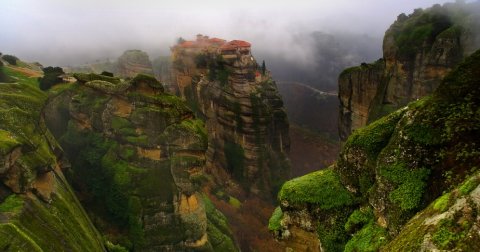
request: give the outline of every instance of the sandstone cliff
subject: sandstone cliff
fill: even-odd
[[[410,102],[430,94],[436,89],[445,75],[450,71],[466,56],[470,54],[479,47],[480,30],[479,3],[458,3],[454,4],[437,5],[425,10],[418,9],[408,16],[401,14],[385,34],[383,45],[383,58],[377,62],[347,69],[339,76],[339,96],[340,102],[339,131],[341,139],[345,140],[353,131],[403,106]]]
[[[65,72],[74,73],[96,73],[100,74],[104,71],[109,72],[124,78],[132,78],[139,74],[144,74],[153,75],[154,73],[153,66],[148,54],[140,50],[126,50],[117,60],[111,61],[110,59],[104,60],[98,60],[92,63],[88,63],[83,65],[77,66],[73,66],[63,67]]]
[[[151,76],[141,74],[128,81],[117,78],[93,74],[75,74],[76,82],[49,99],[46,109],[46,120],[49,127],[60,142],[72,164],[72,169],[68,177],[82,198],[82,202],[99,229],[108,239],[133,251],[232,251],[236,250],[223,215],[206,206],[204,197],[199,191],[199,183],[204,175],[205,153],[207,146],[207,135],[202,121],[195,119],[193,114],[179,98],[165,93],[162,85]]]
[[[127,50],[118,58],[116,67],[118,75],[124,77],[134,77],[138,74],[146,74],[153,75],[153,71],[152,64],[147,53],[139,50]]]
[[[48,96],[39,90],[36,78],[32,78],[24,72],[9,68],[7,74],[14,74],[15,78],[9,77],[17,83],[0,84],[0,250],[5,251],[105,251],[104,242],[102,238],[90,221],[65,178],[63,174],[69,167],[62,150],[45,125],[42,112],[42,108]]]
[[[250,46],[248,42],[235,40],[230,42],[215,38],[211,39],[200,35],[196,41],[187,41],[175,46],[173,50],[173,73],[181,96],[185,97],[189,105],[200,117],[205,119],[208,135],[207,167],[218,183],[222,184],[229,188],[234,188],[239,186],[247,191],[269,198],[271,192],[276,191],[281,183],[289,174],[289,162],[285,154],[289,148],[288,122],[281,98],[277,90],[276,85],[267,70],[258,66],[250,51]]]
[[[303,251],[307,243],[309,251],[428,251],[446,250],[457,251],[477,251],[478,247],[479,210],[478,206],[480,150],[478,144],[480,137],[480,84],[480,51],[476,51],[444,78],[432,95],[411,103],[407,106],[356,131],[348,138],[337,162],[332,167],[291,180],[283,185],[278,197],[281,204],[271,217],[269,227],[281,241],[291,248]]]

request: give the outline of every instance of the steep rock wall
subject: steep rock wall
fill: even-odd
[[[357,67],[347,69],[339,76],[339,88],[340,110],[339,131],[341,139],[345,140],[353,131],[405,105],[409,102],[433,93],[445,75],[467,56],[480,46],[479,37],[480,17],[478,13],[480,7],[478,3],[458,3],[454,4],[437,5],[425,10],[418,9],[410,15],[400,14],[397,19],[385,33],[383,45],[383,59],[371,64],[363,64]]]
[[[279,194],[280,207],[271,217],[269,227],[277,238],[294,247],[298,242],[297,237],[310,237],[309,244],[316,244],[312,251],[398,251],[430,251],[438,249],[475,251],[478,247],[478,198],[478,172],[480,160],[479,140],[480,86],[480,51],[477,51],[446,76],[431,96],[423,98],[354,132],[347,140],[335,165],[330,168],[294,179],[284,184]],[[298,229],[315,234],[318,240],[310,235],[298,235]]]
[[[212,175],[216,177],[218,182],[233,188],[239,185],[249,192],[270,197],[269,192],[277,190],[281,183],[289,174],[289,162],[285,154],[289,149],[288,121],[283,107],[283,103],[275,84],[268,72],[262,71],[248,49],[239,49],[235,52],[218,51],[216,45],[199,48],[186,48],[178,44],[173,50],[174,74],[180,94],[186,98],[187,102],[201,118],[205,119],[208,135],[207,167]]]
[[[110,240],[134,251],[214,251],[216,244],[211,243],[209,230],[216,227],[209,224],[203,196],[199,192],[199,182],[203,175],[207,139],[205,129],[202,122],[194,118],[193,114],[179,98],[163,92],[163,86],[150,75],[138,75],[129,81],[95,74],[74,74],[78,82],[51,98],[47,106],[47,123],[61,143],[72,163],[73,172],[69,176],[79,193],[84,196],[82,201],[102,233],[106,234]],[[228,235],[216,233],[215,240],[221,238],[223,246],[230,251],[236,251],[235,245]]]

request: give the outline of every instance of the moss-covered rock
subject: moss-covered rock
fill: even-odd
[[[17,79],[17,83],[0,85],[0,209],[0,250],[5,251],[105,251],[103,240],[89,219],[63,175],[63,171],[67,168],[67,164],[62,157],[63,153],[57,142],[45,126],[42,114],[42,109],[48,96],[32,85],[29,80],[24,82],[23,78],[28,80],[28,75]],[[18,71],[15,75],[24,75]]]
[[[276,224],[281,223],[282,229],[274,229],[284,235],[291,222],[307,231],[311,229],[312,220],[318,220],[317,231],[322,247],[327,251],[375,251],[379,249],[387,251],[413,251],[443,249],[449,250],[474,251],[478,249],[477,240],[479,235],[473,233],[479,209],[475,199],[479,180],[478,175],[480,156],[478,141],[480,137],[480,88],[478,84],[480,79],[480,51],[476,51],[447,76],[433,94],[409,105],[353,133],[347,140],[335,168],[310,174],[285,183],[279,194],[283,215],[280,223],[274,218]],[[332,223],[343,223],[345,229],[339,233]],[[338,246],[329,246],[332,241],[337,241]],[[349,195],[350,200],[343,201],[344,195]],[[348,212],[347,218],[341,217]]]
[[[431,94],[435,91],[444,77],[469,55],[479,48],[477,41],[480,35],[478,28],[480,24],[477,14],[480,7],[479,3],[469,3],[458,2],[441,5],[436,5],[425,10],[417,9],[410,15],[401,14],[386,32],[383,42],[383,59],[371,64],[364,64],[360,66],[347,69],[339,76],[340,119],[339,126],[340,137],[344,140],[354,131],[404,106],[410,102]]]
[[[199,251],[210,251],[218,247],[236,249],[235,245],[231,240],[224,238],[225,234],[215,226],[211,226],[203,198],[198,192],[199,188],[197,177],[203,173],[207,143],[206,131],[203,122],[194,118],[193,113],[180,98],[163,92],[163,86],[151,76],[140,75],[130,80],[109,83],[108,77],[96,81],[97,75],[89,75],[90,81],[77,83],[78,87],[61,92],[50,98],[46,110],[49,115],[47,122],[61,142],[72,164],[72,171],[69,178],[81,194],[86,196],[83,202],[95,224],[110,242],[134,251],[192,250]],[[68,102],[67,114],[60,105],[63,100]],[[208,237],[209,230],[217,236]],[[59,123],[67,126],[58,127]]]

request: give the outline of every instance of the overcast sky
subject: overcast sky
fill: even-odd
[[[108,57],[115,59],[124,49],[142,49],[154,56],[168,53],[168,48],[181,36],[190,40],[198,33],[229,39],[242,39],[251,41],[256,49],[269,50],[284,49],[295,35],[315,31],[334,32],[350,32],[369,35],[381,39],[385,31],[400,13],[411,13],[415,8],[428,7],[436,3],[450,2],[442,0],[284,0],[245,0],[237,1],[215,0],[173,0],[169,1],[143,0],[0,0],[0,52],[14,54],[23,59],[30,61],[38,61],[45,65],[56,65],[79,64]]]

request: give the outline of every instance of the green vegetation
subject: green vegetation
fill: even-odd
[[[208,55],[204,53],[200,53],[196,55],[194,60],[197,68],[199,68],[203,69],[208,67],[208,63],[209,63]]]
[[[378,226],[372,221],[368,222],[361,230],[354,234],[345,246],[344,252],[354,252],[359,251],[370,252],[379,251],[380,247],[386,244],[388,240],[388,235],[385,229]]]
[[[29,85],[33,87],[38,87],[38,78],[28,76],[21,72],[12,68],[5,66],[4,68],[3,66],[3,71],[8,77],[9,82],[14,82]]]
[[[350,75],[357,72],[372,71],[379,72],[383,71],[384,65],[385,67],[385,63],[384,59],[380,59],[370,64],[365,63],[361,63],[361,65],[344,69],[340,74],[340,78]]]
[[[328,169],[317,171],[286,182],[282,187],[278,195],[278,199],[281,201],[285,200],[292,204],[306,204],[304,203],[314,204],[322,209],[326,210],[340,207],[353,205],[355,202],[353,197],[340,182],[339,178],[335,171],[331,168]]]
[[[229,204],[235,208],[239,209],[240,208],[242,204],[237,198],[230,196],[228,202]]]
[[[442,212],[446,211],[449,206],[450,199],[451,195],[450,193],[446,193],[437,199],[434,203],[433,208],[438,211]]]
[[[20,212],[23,207],[24,203],[24,199],[18,195],[16,194],[12,194],[5,199],[4,202],[0,203],[0,213],[4,213],[8,212],[12,213],[16,213]]]
[[[224,152],[226,159],[227,165],[227,169],[233,176],[233,177],[239,181],[243,181],[244,177],[245,164],[244,163],[245,161],[244,150],[242,146],[236,143],[232,142],[226,142],[224,148]]]
[[[433,242],[437,245],[439,249],[450,250],[454,249],[461,240],[465,239],[468,231],[472,227],[473,223],[467,220],[465,220],[458,222],[453,219],[442,219],[438,225],[437,230],[432,237]]]
[[[475,189],[480,183],[480,177],[476,176],[472,176],[463,183],[460,185],[459,189],[458,189],[461,195],[466,195]]]
[[[2,55],[2,59],[9,63],[11,65],[17,65],[17,61],[19,61],[19,60],[16,56],[10,55]]]
[[[230,68],[227,66],[225,61],[221,55],[220,55],[214,60],[210,60],[208,63],[208,70],[209,68],[208,77],[210,81],[213,81],[218,80],[223,87],[227,86],[229,77],[232,73]]]
[[[100,251],[104,249],[100,238],[65,180],[61,172],[57,171],[50,186],[55,187],[55,193],[51,195],[51,203],[46,203],[35,197],[12,194],[5,199],[0,205],[0,213],[7,213],[9,217],[0,224],[0,248],[13,251]],[[40,117],[41,111],[47,98],[46,94],[40,91],[37,86],[37,82],[20,72],[9,68],[6,73],[15,73],[9,76],[17,80],[16,84],[0,84],[0,141],[1,151],[7,151],[17,145],[22,145],[22,152],[16,162],[22,173],[19,176],[18,181],[11,180],[12,184],[17,182],[20,188],[31,188],[33,182],[37,179],[38,174],[44,174],[49,167],[54,167],[57,163],[56,157],[52,150],[58,148],[57,144],[46,128]]]
[[[131,82],[133,86],[137,86],[141,84],[144,84],[149,86],[150,87],[160,91],[160,92],[164,92],[164,88],[162,84],[153,76],[145,74],[139,74],[133,78],[130,82]]]
[[[115,84],[117,84],[121,82],[121,81],[119,78],[115,77],[110,77],[108,76],[91,73],[87,74],[83,73],[74,73],[73,75],[79,82],[84,83],[96,80],[108,82]]]
[[[358,230],[365,225],[373,221],[374,219],[373,210],[369,207],[365,207],[367,208],[363,208],[355,210],[348,218],[347,222],[345,224],[345,230],[350,233],[353,233]]]
[[[345,148],[358,148],[366,151],[370,159],[375,160],[378,155],[383,148],[389,143],[390,137],[393,133],[398,121],[399,121],[403,114],[405,110],[400,110],[380,119],[374,122],[367,127],[361,128],[355,131],[346,141]]]
[[[417,209],[421,204],[426,184],[426,180],[430,172],[428,169],[424,168],[410,169],[403,163],[394,163],[393,165],[380,166],[380,175],[392,183],[396,185],[396,189],[390,192],[389,199],[400,206],[404,210],[410,210]]]
[[[278,207],[276,207],[269,220],[268,227],[269,230],[272,231],[276,231],[281,229],[281,221],[283,217],[283,213],[279,205]]]
[[[39,85],[40,89],[44,91],[49,89],[53,86],[62,82],[63,81],[60,77],[60,76],[65,74],[62,68],[58,67],[54,67],[48,66],[50,67],[42,68],[42,69],[44,73],[43,77],[39,78]]]
[[[394,35],[394,39],[397,46],[400,57],[405,57],[408,59],[413,59],[417,53],[421,51],[422,47],[432,44],[436,36],[447,30],[453,25],[450,17],[446,11],[442,9],[436,9],[434,8],[427,11],[417,11],[413,14],[404,22],[398,24],[399,26]]]
[[[10,152],[13,148],[21,144],[7,131],[0,129],[0,155],[5,155]]]
[[[105,246],[108,252],[128,252],[128,250],[122,246],[117,244],[113,244],[112,242],[108,241],[106,241],[105,244]]]
[[[237,251],[235,244],[233,241],[233,236],[228,224],[226,217],[218,210],[215,207],[208,197],[205,195],[203,195],[202,199],[205,205],[205,209],[207,216],[208,222],[207,229],[207,233],[209,241],[212,246],[214,251],[222,251],[231,252]]]
[[[101,75],[109,77],[114,77],[114,74],[110,72],[106,71],[102,71],[101,74]]]

